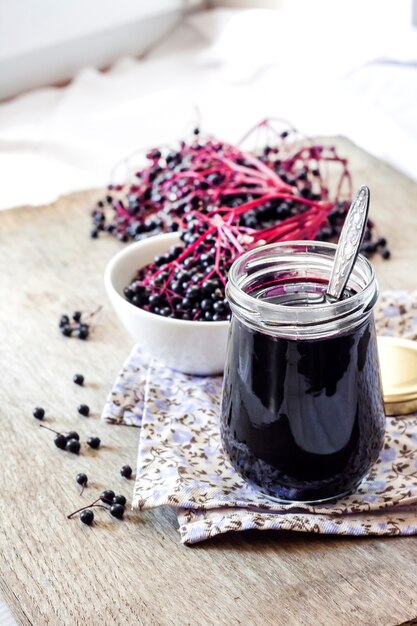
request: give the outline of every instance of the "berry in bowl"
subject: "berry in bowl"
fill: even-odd
[[[144,351],[162,360],[170,367],[185,373],[197,375],[212,375],[222,373],[224,365],[230,312],[224,298],[224,287],[219,278],[204,271],[211,259],[206,259],[203,253],[199,255],[197,264],[181,263],[181,240],[177,233],[155,236],[129,245],[114,256],[106,267],[104,279],[107,292],[116,314],[133,339],[143,347]]]

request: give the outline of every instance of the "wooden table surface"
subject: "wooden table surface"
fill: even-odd
[[[135,466],[139,430],[101,424],[99,415],[113,381],[131,346],[131,340],[119,325],[105,297],[102,276],[107,261],[123,245],[111,239],[89,240],[89,208],[102,193],[95,191],[70,195],[48,206],[7,211],[0,214],[1,303],[0,312],[0,340],[2,360],[0,462],[2,467],[0,518],[0,595],[7,603],[19,624],[69,626],[74,624],[101,625],[259,625],[394,626],[417,617],[417,538],[342,538],[268,531],[229,534],[189,548],[180,544],[173,511],[161,509],[139,514],[129,512],[121,523],[103,511],[96,515],[97,523],[90,529],[76,519],[66,520],[66,514],[91,501],[106,487],[130,497],[133,484],[120,477],[119,469],[125,462]],[[371,215],[389,240],[393,260],[375,262],[381,288],[416,288],[417,185],[385,164],[375,160],[339,137],[336,142],[351,161],[355,186],[365,181],[372,190]],[[54,448],[53,434],[41,428],[31,413],[34,406],[45,406],[48,426],[60,430],[77,429],[83,438],[97,434],[104,442],[100,451],[86,450],[78,456]],[[60,315],[78,309],[91,310],[99,304],[105,305],[90,341],[63,338],[56,327]],[[89,487],[81,498],[74,477],[83,470],[89,475]],[[91,406],[92,414],[88,419],[77,415],[76,406],[83,401]],[[86,376],[86,387],[74,386],[71,376],[78,371]]]

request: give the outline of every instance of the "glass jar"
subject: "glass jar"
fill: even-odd
[[[230,271],[226,292],[232,311],[225,370],[221,415],[221,430],[223,446],[236,470],[250,483],[265,494],[281,501],[320,502],[341,497],[354,491],[377,459],[384,440],[385,416],[380,378],[373,310],[378,294],[374,271],[366,259],[359,254],[341,301],[331,302],[325,295],[336,249],[334,244],[304,241],[268,245],[248,252],[235,261]]]

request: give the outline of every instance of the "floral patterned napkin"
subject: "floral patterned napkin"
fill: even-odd
[[[119,375],[103,411],[103,419],[111,423],[120,423],[140,427],[137,473],[132,506],[139,509],[168,505],[176,508],[182,542],[191,544],[225,532],[249,529],[278,529],[346,535],[417,535],[417,416],[388,418],[385,445],[376,464],[356,493],[335,502],[321,505],[275,504],[247,485],[232,468],[221,448],[218,419],[222,377],[194,377],[172,371],[156,359],[144,356],[139,347],[135,347]],[[381,297],[376,315],[378,333],[417,339],[417,293],[387,292]]]

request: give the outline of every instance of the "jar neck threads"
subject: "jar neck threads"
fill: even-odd
[[[324,296],[332,269],[336,245],[327,243],[302,241],[298,242],[271,244],[258,249],[254,249],[239,257],[231,267],[226,292],[233,314],[251,328],[273,335],[297,339],[312,339],[341,334],[361,323],[369,316],[378,296],[378,289],[373,268],[363,256],[359,255],[349,280],[344,296],[340,301],[332,302]]]

